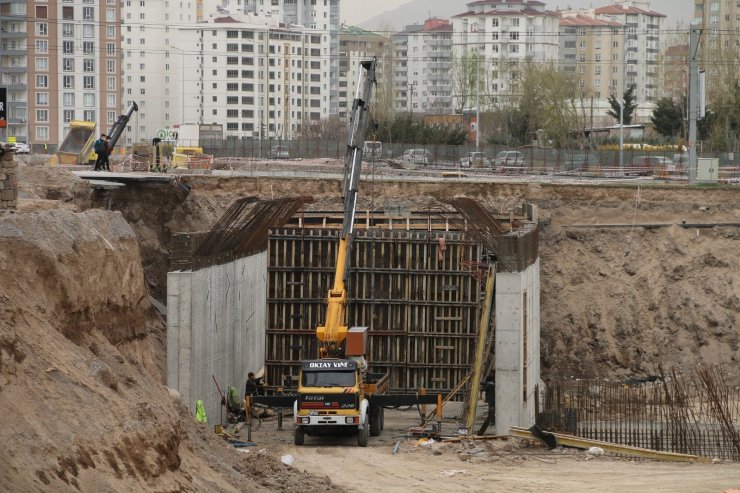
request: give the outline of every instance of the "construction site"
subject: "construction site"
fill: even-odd
[[[345,159],[229,159],[192,169],[134,171],[113,162],[113,172],[103,174],[36,156],[16,157],[11,147],[2,147],[0,169],[0,400],[6,409],[0,475],[5,491],[494,491],[736,491],[740,486],[740,282],[738,256],[740,192],[733,184],[679,185],[644,179],[566,179],[405,169],[362,159],[368,121],[366,112],[376,65],[363,61],[368,80],[353,104]]]

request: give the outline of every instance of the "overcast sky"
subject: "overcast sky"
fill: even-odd
[[[357,25],[384,11],[389,10],[407,2],[407,0],[340,0],[340,14],[342,22],[346,21],[349,25]],[[465,1],[460,1],[461,5],[465,5]]]

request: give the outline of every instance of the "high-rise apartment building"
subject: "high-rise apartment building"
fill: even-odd
[[[476,65],[480,64],[482,90],[486,95],[486,99],[497,102],[517,97],[517,83],[520,65],[528,61],[557,63],[559,43],[558,38],[559,14],[545,9],[545,3],[537,0],[481,0],[467,3],[468,11],[457,15],[452,18],[454,29],[453,55],[459,68],[465,64],[460,61],[475,54]],[[455,90],[459,106],[467,106],[462,100],[470,100],[471,87],[461,87],[459,83]]]
[[[121,48],[123,56],[122,65],[123,77],[122,108],[126,108],[132,102],[136,102],[140,110],[132,116],[122,140],[127,145],[143,140],[150,141],[159,129],[170,128],[181,123],[192,123],[197,121],[184,121],[182,112],[186,105],[194,109],[200,106],[192,96],[181,94],[182,78],[195,79],[194,75],[184,69],[184,64],[195,65],[181,46],[179,38],[181,31],[178,26],[191,25],[203,20],[203,0],[123,0],[122,7]]]
[[[708,101],[714,100],[715,95],[740,80],[740,25],[740,0],[695,0],[695,17],[699,20],[702,31],[700,38],[699,61],[700,67],[706,71],[706,92]]]
[[[35,1],[0,0],[0,83],[9,89],[9,118],[7,135],[16,137],[20,141],[26,139],[34,151],[53,152],[66,134],[70,121],[77,119],[97,121],[99,130],[108,129],[120,113],[121,101],[120,2],[113,0],[87,0]]]
[[[427,114],[452,114],[452,99],[453,85],[452,62],[453,26],[449,21],[440,19],[428,19],[421,25],[411,25],[393,36],[394,51],[393,62],[394,105],[397,111],[406,111]]]
[[[576,12],[563,12],[560,22],[560,40],[559,63],[560,69],[571,74],[577,79],[581,98],[607,99],[610,95],[619,95],[622,89],[624,37],[622,24],[618,22],[598,19]]]
[[[233,13],[204,22],[183,27],[180,42],[189,62],[185,67],[189,75],[180,81],[185,99],[197,100],[197,105],[185,104],[185,120],[189,122],[223,124],[225,137],[297,138],[303,126],[329,116],[328,82],[325,78],[328,46],[322,30],[293,25],[287,26],[277,19],[257,15]]]
[[[621,92],[634,84],[636,88],[635,94],[637,103],[652,103],[657,99],[659,91],[658,85],[660,77],[658,66],[658,61],[660,49],[660,35],[665,15],[651,10],[649,2],[636,0],[622,0],[593,10],[594,17],[619,23],[623,25],[624,61],[623,87],[617,92]]]
[[[378,61],[376,72],[380,81],[386,78],[386,73],[390,73],[387,68],[391,43],[390,39],[384,36],[352,26],[342,25],[340,29],[339,42],[340,46],[339,57],[339,111],[338,116],[342,119],[348,118],[357,88],[358,77],[365,74],[361,71],[360,62],[376,57]],[[373,99],[375,108],[381,101],[382,87],[375,90]]]

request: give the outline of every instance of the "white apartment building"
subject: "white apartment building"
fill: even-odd
[[[328,66],[328,45],[321,30],[314,30],[298,26],[286,26],[275,18],[249,14],[231,14],[194,25],[183,27],[180,42],[184,51],[186,77],[181,81],[185,104],[184,120],[188,122],[223,124],[225,137],[296,138],[301,131],[303,125],[327,117],[330,113]]]
[[[121,103],[120,4],[117,0],[82,0],[36,1],[0,0],[0,84],[8,88],[8,126],[1,135],[28,142],[34,152],[54,152],[66,134],[71,120],[89,120],[98,122],[98,129],[108,129],[120,112]]]
[[[658,68],[658,61],[660,49],[660,32],[666,15],[650,10],[650,2],[634,0],[622,0],[610,5],[594,9],[587,14],[600,19],[618,22],[624,26],[623,38],[624,50],[624,72],[623,77],[624,87],[620,92],[632,85],[636,86],[636,102],[641,103],[653,103],[657,98],[659,91],[658,85],[660,76]]]
[[[339,108],[339,50],[340,12],[340,0],[202,0],[204,12],[219,15],[231,13],[251,13],[260,16],[269,16],[289,25],[298,25],[321,33],[322,39],[322,44],[328,44],[325,53],[322,47],[322,55],[326,61],[325,71],[322,75],[322,80],[331,81],[326,90],[329,101],[330,114],[336,115]]]
[[[397,111],[417,112],[424,114],[449,114],[453,112],[452,103],[453,85],[452,62],[453,28],[449,21],[440,19],[427,19],[423,25],[411,25],[393,36],[394,50],[393,80],[394,90],[394,104]]]
[[[485,94],[485,100],[497,103],[517,98],[518,65],[528,61],[557,63],[559,43],[558,39],[559,17],[558,13],[545,10],[545,3],[535,0],[480,0],[467,3],[468,11],[454,16],[452,22],[454,30],[453,43],[453,56],[457,61],[476,53],[482,61],[481,89]],[[463,104],[459,101],[464,95],[456,94],[456,106]],[[471,88],[457,87],[454,91],[463,91],[470,92]]]
[[[378,64],[376,70],[378,80],[386,79],[387,56],[390,50],[390,39],[384,36],[352,26],[342,25],[340,29],[339,76],[339,117],[344,119],[349,117],[357,87],[358,78],[365,75],[361,68],[360,62],[376,57]],[[379,87],[374,94],[374,106],[380,103],[381,92]]]

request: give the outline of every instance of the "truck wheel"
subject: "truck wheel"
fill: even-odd
[[[358,446],[361,447],[366,447],[368,442],[368,431],[367,427],[363,427],[363,428],[358,430]]]
[[[298,446],[300,446],[304,444],[305,437],[305,433],[302,427],[298,426],[295,430],[294,437],[294,444]]]
[[[369,414],[369,436],[380,436],[381,432],[380,416],[381,412],[380,408],[373,408]]]

